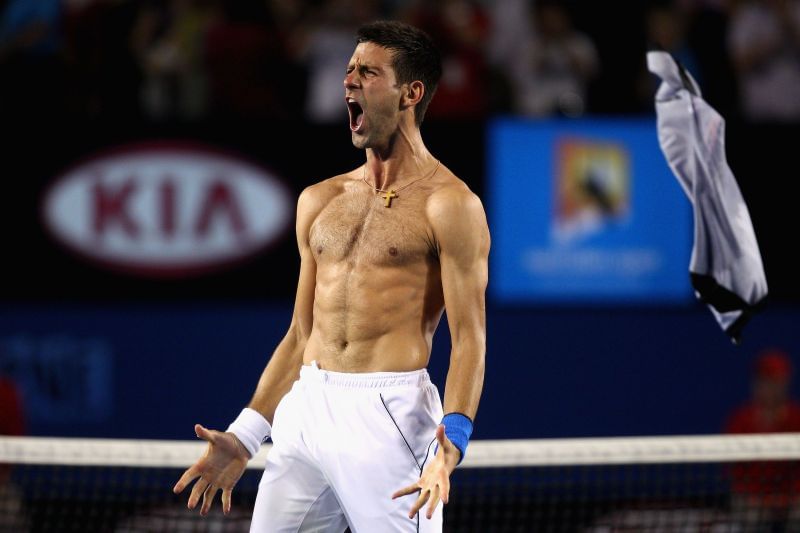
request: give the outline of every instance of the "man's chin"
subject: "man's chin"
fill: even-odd
[[[351,137],[352,143],[355,147],[359,149],[363,149],[367,148],[368,142],[366,136],[352,131]]]

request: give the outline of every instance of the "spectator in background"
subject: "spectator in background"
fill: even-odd
[[[800,465],[796,462],[753,462],[736,464],[730,470],[733,491],[732,508],[735,518],[740,519],[747,531],[772,531],[771,527],[779,527],[789,525],[800,528]],[[788,355],[778,350],[768,350],[760,353],[755,362],[751,400],[733,413],[726,426],[726,433],[742,434],[786,432],[800,432],[800,405],[789,398],[792,369]]]
[[[525,115],[544,117],[558,114],[573,117],[581,116],[585,111],[588,84],[598,71],[598,56],[595,46],[589,37],[574,28],[570,15],[564,6],[556,0],[544,0],[536,3],[533,13],[533,23],[534,31],[527,42],[521,45],[519,58],[514,68],[513,78],[515,86],[517,111]]]
[[[0,16],[0,59],[7,60],[15,57],[33,59],[53,56],[58,53],[61,45],[60,30],[61,7],[59,0],[6,0],[4,8]]]
[[[437,88],[436,97],[430,104],[426,116],[435,118],[456,119],[475,119],[484,117],[487,111],[490,93],[489,72],[487,67],[485,45],[489,36],[490,21],[488,15],[478,3],[470,0],[444,0],[437,2],[413,2],[399,15],[406,21],[426,31],[437,45],[442,53],[442,76]]]
[[[733,10],[729,33],[729,47],[738,79],[742,110],[746,118],[758,121],[795,121],[800,119],[800,0],[744,0]]]
[[[0,464],[0,512],[0,531],[6,531],[23,532],[28,531],[28,521],[24,511],[22,495],[10,478],[11,472],[11,466]],[[0,435],[19,436],[25,434],[25,426],[21,398],[16,386],[13,381],[0,375]]]
[[[276,27],[275,8],[276,2],[255,2],[251,0],[215,0],[213,16],[206,35],[205,48],[205,57],[210,86],[211,110],[216,116],[255,119],[287,118],[296,108],[295,99],[303,93],[304,83],[298,83],[297,69],[287,53],[286,41],[286,29]],[[287,7],[296,3],[286,0]],[[280,15],[289,17],[289,14],[279,11]]]
[[[30,113],[45,115],[54,110],[60,110],[63,99],[63,59],[61,54],[62,44],[62,8],[60,0],[6,0],[4,7],[0,4],[0,66],[3,74],[0,83],[0,114],[18,111],[30,116]]]
[[[147,117],[157,119],[175,118],[192,119],[203,115],[207,107],[207,88],[204,58],[204,41],[211,18],[207,3],[200,0],[170,0],[166,2],[143,2],[131,36],[131,44],[144,74],[141,90],[142,107]]]
[[[360,25],[370,21],[378,16],[378,6],[376,0],[324,0],[312,20],[299,34],[295,41],[299,58],[308,66],[308,89],[305,109],[307,118],[315,123],[330,123],[345,120],[348,116],[347,108],[344,102],[344,89],[342,85],[342,65],[346,65],[352,55],[355,31]]]
[[[649,9],[646,16],[646,30],[648,47],[652,49],[658,48],[669,53],[689,71],[702,88],[704,84],[704,80],[696,57],[687,40],[687,26],[686,13],[675,6],[666,4],[656,6]],[[637,87],[640,99],[643,104],[643,108],[652,110],[654,106],[654,96],[658,86],[659,80],[647,70],[646,62],[643,61]]]
[[[488,6],[491,21],[491,25],[487,54],[489,59],[492,63],[505,67],[510,66],[516,57],[520,43],[527,39],[531,31],[531,19],[529,9],[530,0],[496,0]]]
[[[25,425],[21,398],[18,390],[14,382],[0,374],[0,435],[5,435],[20,436],[25,434]],[[0,481],[5,479],[1,474]]]
[[[257,119],[281,119],[296,118],[301,108],[305,85],[305,77],[291,56],[288,42],[305,6],[298,0],[276,0],[269,2],[255,2],[251,0],[214,0],[215,14],[209,28],[205,45],[207,66],[211,90],[212,111],[218,116]]]
[[[702,73],[702,90],[704,99],[725,117],[732,117],[738,113],[738,100],[737,85],[726,42],[728,33],[731,0],[674,0],[674,4],[684,20],[688,43],[698,64],[698,72]]]
[[[489,111],[493,113],[510,114],[514,109],[514,94],[510,75],[518,55],[517,51],[520,43],[526,40],[531,31],[529,9],[529,0],[497,0],[487,4],[487,9],[490,19],[490,26],[486,56],[489,64],[490,74],[490,94]]]

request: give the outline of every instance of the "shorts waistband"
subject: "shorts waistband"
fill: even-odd
[[[431,383],[427,369],[423,369],[407,372],[347,373],[324,370],[319,368],[315,360],[308,365],[302,365],[300,372],[300,381],[311,380],[327,385],[348,388],[366,388],[411,387],[421,387]]]

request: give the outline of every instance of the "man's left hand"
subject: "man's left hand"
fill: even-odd
[[[445,435],[445,426],[441,423],[436,430],[436,438],[438,442],[438,450],[432,462],[426,466],[420,478],[417,482],[394,493],[392,499],[419,492],[419,496],[409,512],[409,519],[413,518],[427,502],[428,503],[426,515],[430,520],[440,501],[444,504],[448,503],[450,486],[449,477],[460,460],[460,452]]]

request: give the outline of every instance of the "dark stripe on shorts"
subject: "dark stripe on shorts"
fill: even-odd
[[[429,457],[431,446],[436,439],[436,436],[430,441],[426,448],[426,453],[422,464],[419,463],[408,441],[391,413],[381,393],[378,393],[384,408],[401,436],[415,463],[419,470],[420,477],[422,475],[423,469]],[[417,533],[419,533],[421,509],[416,516],[416,527]]]
[[[400,434],[416,465],[420,469],[420,473],[423,470],[413,451],[409,443],[393,416],[389,410],[383,397],[381,392],[379,396],[384,407],[384,408]]]

